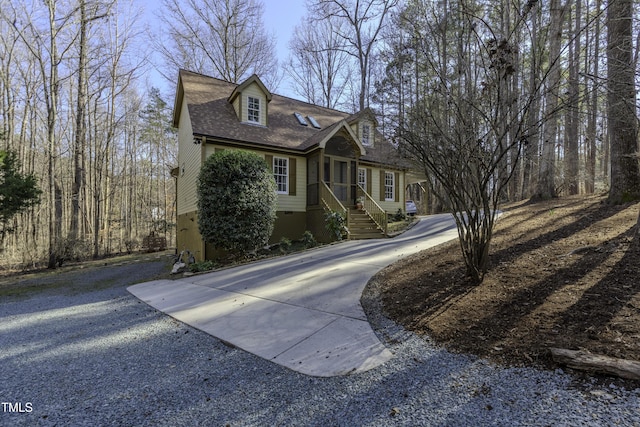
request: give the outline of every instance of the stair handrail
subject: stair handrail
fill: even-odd
[[[384,234],[386,237],[387,233],[388,216],[387,213],[373,198],[361,185],[357,185],[357,189],[356,191],[358,199],[362,200],[363,205],[363,209],[372,219]]]
[[[344,206],[325,182],[321,180],[320,191],[320,198],[324,207],[325,211],[334,212],[338,212],[342,214],[345,219],[345,221],[347,228],[347,237],[349,233],[349,211]]]

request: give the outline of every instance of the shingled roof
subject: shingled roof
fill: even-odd
[[[365,114],[370,115],[371,119],[375,118],[369,109],[355,114],[351,114],[311,104],[276,94],[269,94],[271,98],[268,107],[268,127],[240,122],[229,99],[239,86],[222,80],[185,70],[180,70],[173,123],[178,128],[182,104],[186,101],[194,135],[230,142],[250,143],[259,146],[305,153],[314,150],[335,127],[356,121]],[[376,163],[398,166],[403,164],[398,155],[397,151],[380,133],[376,131],[374,147],[365,146],[366,153],[359,159]],[[300,125],[293,112],[315,118],[321,129]]]

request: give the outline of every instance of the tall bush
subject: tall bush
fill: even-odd
[[[204,239],[216,248],[225,250],[236,256],[243,256],[254,250],[267,244],[273,231],[276,214],[277,193],[274,178],[263,158],[254,153],[234,150],[225,150],[216,153],[208,158],[202,167],[198,179],[197,188],[199,219],[199,230]]]

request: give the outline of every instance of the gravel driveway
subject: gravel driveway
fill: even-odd
[[[448,353],[425,340],[405,332],[379,315],[375,305],[375,282],[366,289],[363,302],[374,327],[396,356],[388,363],[372,371],[348,377],[316,378],[299,374],[222,343],[211,336],[177,322],[137,300],[125,290],[129,284],[153,278],[167,268],[166,263],[155,261],[55,276],[69,286],[24,297],[5,298],[0,304],[1,426],[173,426],[372,425],[504,426],[527,425],[609,425],[640,426],[640,389],[630,390],[595,382],[578,386],[565,373],[501,368],[478,359]],[[99,291],[87,290],[89,283],[99,284]]]

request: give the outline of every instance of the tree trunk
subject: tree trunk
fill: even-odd
[[[538,161],[539,139],[538,125],[540,118],[540,98],[537,93],[537,89],[540,83],[540,51],[543,50],[538,37],[538,25],[540,13],[538,4],[533,4],[530,12],[531,18],[531,55],[529,73],[529,89],[530,93],[534,94],[531,100],[531,105],[527,112],[528,117],[527,122],[527,127],[530,131],[525,135],[526,140],[523,157],[523,175],[521,193],[521,198],[524,199],[531,196],[537,182]]]
[[[83,164],[85,137],[85,120],[86,90],[85,86],[87,30],[86,1],[80,0],[80,24],[79,47],[78,72],[77,102],[76,113],[76,132],[74,142],[74,146],[73,167],[74,173],[71,198],[72,205],[70,223],[69,238],[73,241],[77,240],[80,233],[80,218],[81,196],[84,185],[84,175]]]
[[[595,13],[597,17],[595,24],[595,33],[592,39],[591,46],[593,53],[593,60],[591,61],[593,65],[592,76],[591,91],[588,104],[589,111],[586,136],[586,160],[585,158],[586,171],[585,190],[588,195],[595,192],[596,161],[597,147],[597,129],[598,103],[599,77],[599,62],[600,40],[600,22],[599,15],[601,7],[601,1],[597,0]]]
[[[45,84],[45,98],[48,100],[47,105],[47,136],[48,148],[47,152],[48,162],[47,169],[50,203],[49,212],[50,216],[49,227],[49,247],[48,268],[55,268],[57,251],[56,246],[60,239],[62,220],[62,210],[57,208],[58,188],[55,163],[57,158],[56,151],[57,143],[55,135],[55,129],[57,122],[58,102],[59,88],[58,69],[59,62],[56,39],[58,31],[56,24],[56,2],[52,0],[47,1],[49,16],[50,42],[50,54],[49,77],[48,84],[43,72],[43,77]],[[44,59],[40,57],[42,66]]]
[[[562,33],[562,25],[566,7],[562,5],[560,0],[550,0],[550,7],[551,18],[549,32],[549,55],[550,67],[547,92],[545,96],[546,102],[543,133],[543,151],[540,164],[539,177],[534,199],[545,200],[557,197],[555,182],[556,169],[555,152],[558,124],[558,111],[559,90],[561,75],[560,60]]]
[[[640,213],[639,211],[638,219],[636,227],[636,237],[635,235],[636,244],[640,244]]]
[[[555,362],[566,365],[574,369],[592,372],[608,374],[631,380],[640,380],[640,362],[616,358],[595,354],[585,351],[578,351],[556,348],[551,348],[552,357]]]
[[[611,183],[608,200],[609,203],[617,204],[640,199],[640,170],[637,156],[638,148],[638,126],[635,99],[635,88],[633,58],[633,37],[632,30],[633,8],[633,0],[617,0],[609,4],[607,8],[607,20],[608,34],[607,49],[608,79],[607,83],[608,91],[608,121],[611,155]]]
[[[567,107],[567,114],[565,156],[566,167],[565,174],[565,185],[569,195],[574,195],[579,194],[579,118],[579,96],[580,92],[579,79],[579,70],[581,46],[580,42],[581,20],[581,8],[582,0],[575,0],[575,15],[573,35],[573,41],[570,45],[568,98]]]

